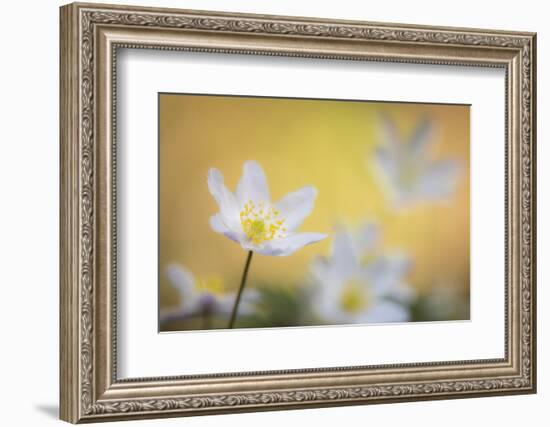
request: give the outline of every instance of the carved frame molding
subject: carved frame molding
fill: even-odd
[[[60,348],[61,418],[74,423],[78,422],[337,405],[464,397],[509,393],[534,393],[536,388],[535,291],[536,206],[535,165],[535,34],[525,33],[252,15],[86,4],[73,4],[61,7],[61,83],[60,87],[61,183]],[[187,50],[233,54],[276,55],[336,59],[501,67],[506,69],[506,193],[506,294],[505,355],[503,359],[262,372],[166,378],[116,379],[116,56],[118,48]]]

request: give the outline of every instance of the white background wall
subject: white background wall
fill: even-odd
[[[57,418],[58,386],[58,209],[58,12],[59,0],[6,2],[2,5],[0,85],[0,323],[1,327],[0,364],[0,424],[5,425],[42,426],[60,424]],[[539,393],[535,395],[290,411],[131,422],[123,425],[180,425],[197,426],[238,425],[242,426],[317,425],[366,425],[453,426],[492,424],[501,426],[524,425],[547,425],[550,400],[548,366],[550,343],[548,335],[550,296],[547,286],[550,279],[550,266],[544,261],[550,252],[550,222],[550,200],[547,189],[550,179],[550,150],[544,142],[549,138],[550,126],[543,120],[550,115],[550,102],[547,77],[550,73],[550,34],[544,2],[532,0],[487,2],[464,0],[459,2],[411,1],[360,2],[356,0],[321,1],[275,0],[267,1],[223,0],[145,1],[133,0],[133,4],[214,10],[425,24],[533,31],[538,32],[538,118],[539,259],[538,282],[539,318],[538,323]]]

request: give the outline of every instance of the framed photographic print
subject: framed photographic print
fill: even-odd
[[[535,172],[535,33],[433,27],[74,3],[61,8],[61,347],[60,352],[61,418],[71,423],[265,410],[527,393],[536,391],[535,278],[536,193]]]

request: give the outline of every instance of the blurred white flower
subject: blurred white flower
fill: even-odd
[[[458,182],[460,166],[457,160],[432,160],[430,156],[430,149],[434,141],[432,123],[427,119],[420,122],[408,140],[404,140],[400,134],[394,122],[387,116],[382,116],[380,128],[380,144],[377,148],[374,157],[374,164],[377,174],[389,197],[397,208],[407,206],[415,202],[440,200],[448,198],[456,189]]]
[[[254,161],[246,161],[243,167],[243,174],[234,194],[225,187],[223,176],[219,170],[214,168],[210,169],[208,175],[208,187],[219,206],[220,212],[210,217],[210,224],[213,230],[240,244],[246,250],[265,255],[282,256],[289,255],[306,245],[317,242],[327,237],[324,233],[297,233],[297,229],[312,210],[317,191],[313,186],[307,186],[288,194],[276,203],[271,203],[267,182],[264,172],[258,163]]]
[[[232,292],[228,293],[223,292],[221,279],[217,278],[211,278],[203,282],[196,280],[190,271],[178,264],[170,264],[166,269],[166,275],[171,285],[179,291],[179,306],[162,310],[160,314],[160,323],[176,320],[183,320],[198,317],[207,316],[211,317],[220,316],[228,317],[231,313],[235,298],[235,293]],[[240,311],[240,315],[251,315],[254,311],[254,305],[259,298],[259,293],[254,290],[244,290],[242,297]]]
[[[311,302],[314,311],[327,321],[339,324],[402,322],[407,321],[410,315],[407,305],[415,296],[413,291],[404,281],[404,277],[410,268],[410,261],[402,254],[377,255],[374,249],[380,235],[378,227],[372,224],[366,224],[353,234],[347,230],[341,229],[335,233],[330,258],[316,258],[310,267],[314,283]]]

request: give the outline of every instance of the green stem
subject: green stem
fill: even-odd
[[[235,322],[239,304],[241,299],[242,293],[245,286],[248,273],[253,253],[253,252],[249,250],[240,284],[240,286],[236,298],[232,311],[231,317],[229,323],[228,328],[231,329],[234,327],[234,322]]]

